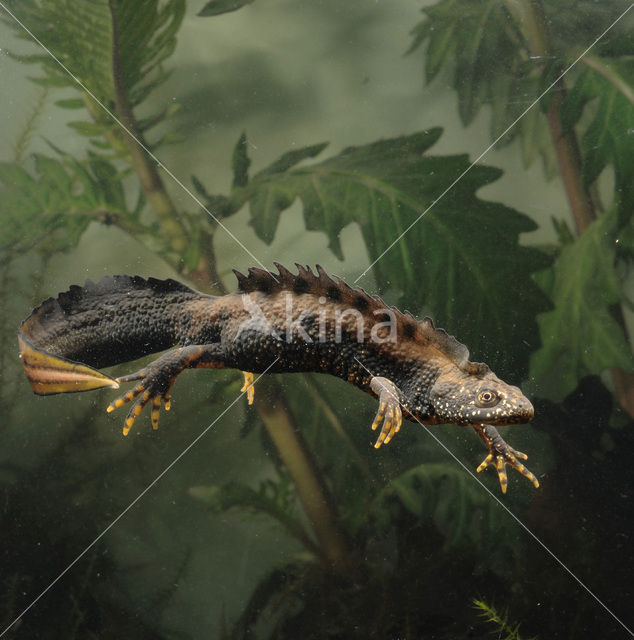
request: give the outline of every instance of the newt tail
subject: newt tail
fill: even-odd
[[[520,461],[527,457],[506,444],[494,427],[531,421],[534,407],[518,388],[501,381],[485,364],[470,362],[467,348],[427,318],[420,321],[336,277],[331,277],[318,265],[315,272],[299,264],[297,275],[277,263],[278,274],[252,267],[246,275],[235,271],[239,291],[220,297],[200,293],[175,280],[144,279],[138,276],[108,276],[95,283],[89,280],[41,303],[20,326],[18,340],[24,370],[35,394],[44,395],[117,387],[130,381],[136,384],[109,404],[108,412],[130,404],[123,431],[126,436],[145,406],[149,405],[152,427],[158,428],[160,408],[170,409],[170,389],[182,370],[198,368],[232,368],[242,370],[248,403],[252,405],[254,373],[320,372],[334,375],[379,398],[379,407],[372,429],[381,427],[374,447],[389,443],[401,427],[403,419],[424,424],[451,424],[472,426],[490,450],[478,471],[493,465],[497,471],[503,493],[507,486],[505,464],[513,467],[538,487],[537,479]],[[172,348],[135,373],[115,379],[98,370]]]

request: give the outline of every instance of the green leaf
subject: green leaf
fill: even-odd
[[[458,94],[459,113],[465,125],[471,122],[483,104],[490,101],[492,93],[489,83],[499,77],[501,72],[512,78],[514,45],[509,36],[512,28],[503,4],[497,0],[443,0],[423,9],[426,19],[413,30],[414,41],[410,51],[427,41],[425,61],[425,75],[427,84],[434,79],[442,67],[450,61],[455,65],[455,79],[454,86]],[[499,103],[505,103],[503,96]]]
[[[194,175],[192,175],[191,178],[194,188],[198,195],[205,199],[209,199],[211,197],[205,188],[202,182]]]
[[[162,82],[168,77],[160,65],[173,53],[176,43],[176,35],[183,19],[186,7],[184,0],[169,0],[163,3],[156,0],[147,0],[142,3],[137,3],[120,0],[116,4],[116,17],[118,29],[118,37],[119,59],[122,65],[121,73],[123,77],[125,90],[129,95],[137,86],[151,82],[153,77]]]
[[[75,246],[90,222],[106,215],[126,215],[125,205],[121,183],[114,168],[102,158],[91,160],[87,165],[71,160],[60,160],[41,155],[35,155],[35,175],[31,175],[20,166],[7,163],[0,163],[0,223],[4,229],[0,250],[10,247],[24,252],[35,246],[41,246],[53,251],[62,251]]]
[[[552,51],[545,61],[542,56],[531,55],[530,35],[521,32],[526,23],[518,24],[515,15],[506,9],[517,4],[492,0],[442,0],[424,8],[425,19],[413,29],[411,51],[426,43],[425,68],[426,83],[430,83],[443,67],[450,66],[454,74],[454,87],[457,93],[459,112],[464,125],[471,124],[483,105],[491,106],[491,141],[495,140],[512,125],[499,144],[505,144],[521,136],[523,161],[527,167],[541,155],[547,177],[556,174],[556,158],[546,119],[537,107],[523,113],[541,94],[579,55],[581,43],[591,43],[602,30],[607,28],[627,7],[623,2],[600,5],[592,0],[578,0],[573,3],[562,3],[555,0],[544,0],[543,7],[547,19]],[[594,51],[608,58],[619,58],[618,64],[632,69],[633,41],[626,24],[624,20],[611,28],[609,37],[597,44]],[[583,173],[590,183],[605,164],[605,153],[600,131],[590,131],[585,147],[589,154]],[[573,105],[578,96],[570,96],[567,115],[563,119],[578,121],[573,112],[582,110],[584,102]],[[617,74],[632,91],[632,71]],[[565,77],[566,82],[573,80],[581,67],[582,62]],[[538,36],[531,32],[533,40]]]
[[[622,367],[626,372],[634,369],[632,354],[621,328],[610,314],[610,307],[620,300],[620,286],[614,268],[615,257],[614,238],[615,216],[614,212],[604,215],[590,226],[572,243],[564,246],[558,259],[553,267],[554,279],[551,296],[556,308],[538,318],[543,346],[531,358],[531,375],[540,380],[541,387],[555,389],[559,397],[563,397],[575,388],[579,379],[590,374],[598,374],[613,367]]]
[[[38,78],[32,77],[28,78],[34,83],[41,86],[49,88],[49,87],[58,88],[68,87],[73,85],[73,82],[71,78],[64,76],[52,75],[42,78]]]
[[[183,255],[183,261],[189,274],[197,269],[201,254],[200,231],[200,225],[196,225],[192,229],[190,237],[187,246]]]
[[[74,99],[68,99],[58,100],[54,103],[59,107],[67,109],[81,109],[85,107],[84,103],[81,99],[78,98]]]
[[[214,513],[221,513],[234,508],[254,513],[264,514],[276,520],[286,528],[289,533],[297,538],[310,550],[314,550],[315,546],[307,535],[303,527],[294,514],[293,506],[295,495],[289,479],[284,476],[280,481],[276,482],[269,480],[262,481],[257,491],[243,484],[232,482],[221,485],[191,487],[188,494],[201,501]]]
[[[248,170],[251,163],[247,153],[247,141],[246,134],[244,131],[240,137],[234,148],[232,156],[232,165],[233,177],[232,188],[243,187],[247,185],[249,179],[248,174]]]
[[[253,178],[246,189],[254,229],[265,242],[272,241],[282,211],[297,198],[301,198],[306,229],[325,232],[334,255],[343,256],[339,235],[349,223],[359,225],[371,263],[378,259],[373,269],[378,282],[387,287],[411,308],[429,313],[439,325],[456,334],[476,355],[518,382],[528,369],[528,355],[538,345],[538,329],[533,315],[548,308],[547,301],[532,279],[532,273],[548,265],[550,260],[539,251],[519,245],[519,234],[536,228],[530,218],[500,204],[484,201],[476,197],[477,190],[499,177],[500,171],[489,167],[471,166],[466,156],[433,157],[425,153],[441,136],[440,128],[347,149],[339,155],[313,165],[273,174],[263,173]],[[513,285],[509,287],[509,273],[513,273]]]
[[[220,15],[226,13],[235,11],[255,1],[253,0],[210,0],[197,15],[201,17],[208,17]]]
[[[51,192],[56,192],[63,196],[72,192],[72,179],[64,169],[61,163],[44,155],[39,154],[35,156],[35,163],[37,172],[50,188]]]
[[[449,57],[455,53],[456,44],[456,40],[454,36],[454,22],[450,21],[446,21],[440,25],[439,29],[432,29],[430,22],[424,24],[428,26],[429,42],[425,64],[426,82],[431,82],[436,76]],[[419,33],[419,39],[423,34]]]
[[[410,33],[413,38],[410,46],[404,55],[408,55],[412,53],[429,37],[431,29],[431,23],[428,21],[422,21],[415,26]]]
[[[520,627],[520,623],[510,623],[508,617],[508,612],[499,613],[494,606],[490,605],[483,600],[473,599],[474,607],[480,611],[480,617],[490,623],[496,625],[497,629],[497,637],[501,640],[523,640],[519,632]],[[536,640],[534,637],[528,640]]]
[[[176,33],[181,23],[185,9],[185,0],[131,2],[124,0],[11,0],[9,4],[12,11],[28,28],[101,103],[108,106],[116,103],[115,93],[122,90],[133,107],[167,77],[161,64],[174,50]],[[81,86],[50,57],[38,55],[29,57],[24,61],[41,65],[47,77],[33,81],[49,86],[70,86],[81,92]],[[96,130],[90,130],[91,123],[71,123],[73,127],[83,135],[97,135]],[[79,108],[77,99],[60,101],[60,106],[67,108]],[[97,109],[101,124],[109,124],[109,116]],[[20,37],[23,35],[17,23],[11,22]]]
[[[256,177],[262,177],[279,173],[284,173],[304,160],[315,157],[321,153],[329,144],[325,142],[309,146],[292,150],[283,154],[283,155],[265,169],[258,173]]]
[[[103,134],[104,128],[102,125],[93,122],[79,121],[74,121],[66,123],[73,129],[78,133],[83,136],[89,137],[100,136]]]
[[[608,85],[607,81],[602,78],[603,90],[599,99],[596,117],[588,127],[582,139],[583,165],[583,180],[588,186],[596,179],[607,164],[614,166],[615,177],[615,198],[619,206],[619,225],[623,226],[631,220],[634,207],[634,184],[632,178],[634,174],[634,104],[626,99],[617,89]]]
[[[501,573],[508,573],[512,568],[512,561],[521,555],[521,547],[517,537],[514,521],[505,514],[470,477],[451,465],[436,463],[426,463],[410,469],[393,480],[377,496],[374,507],[378,521],[386,525],[393,519],[388,507],[396,500],[404,508],[422,522],[431,521],[445,537],[445,548],[449,549],[465,543],[476,549],[479,556],[484,556],[491,567]]]
[[[270,244],[274,238],[281,212],[291,206],[296,196],[294,190],[284,185],[273,182],[260,184],[252,191],[250,201],[251,223],[257,235],[265,242]],[[333,246],[331,242],[331,248],[338,257],[342,257],[341,251],[337,241]]]
[[[618,211],[618,227],[624,227],[631,221],[634,208],[634,140],[634,62],[626,60],[619,63],[592,57],[593,67],[587,69],[579,76],[562,107],[561,118],[564,129],[571,129],[579,123],[586,109],[593,115],[582,137],[582,177],[587,187],[595,182],[608,164],[614,168],[614,202]]]
[[[596,97],[599,93],[595,76],[590,69],[586,69],[577,77],[576,81],[568,93],[560,111],[560,118],[564,134],[571,131],[578,123],[588,102]]]
[[[101,156],[91,153],[88,163],[95,180],[93,188],[93,192],[100,195],[103,202],[109,203],[109,206],[124,212],[126,208],[125,197],[122,180],[122,176],[111,163],[106,160]]]

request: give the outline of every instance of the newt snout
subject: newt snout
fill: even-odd
[[[500,426],[530,422],[534,417],[534,407],[528,398],[524,396],[517,387],[511,387],[515,393],[506,397],[502,397],[497,408],[499,413],[493,417],[487,418],[486,422],[494,423]]]

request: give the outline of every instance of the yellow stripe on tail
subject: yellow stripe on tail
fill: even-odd
[[[34,392],[39,395],[46,395],[91,390],[105,387],[119,388],[119,383],[109,376],[91,367],[59,357],[33,347],[23,335],[19,333],[18,338],[21,359],[27,377]]]

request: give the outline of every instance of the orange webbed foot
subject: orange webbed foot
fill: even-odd
[[[375,377],[371,379],[370,387],[379,398],[379,407],[372,426],[372,430],[376,430],[382,422],[382,427],[374,447],[378,449],[383,444],[388,444],[394,436],[400,429],[402,422],[402,411],[399,398],[399,392],[397,387],[391,381],[386,378],[380,377]]]

